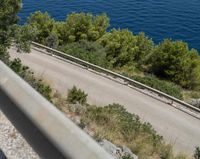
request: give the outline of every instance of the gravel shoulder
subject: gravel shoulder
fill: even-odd
[[[33,150],[25,140],[19,133],[15,128],[0,110],[0,149],[4,152],[8,159],[40,159],[39,157]]]

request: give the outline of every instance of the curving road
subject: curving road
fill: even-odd
[[[74,85],[84,90],[88,95],[88,99],[91,104],[103,105],[110,104],[114,102],[124,105],[129,112],[137,114],[141,117],[143,121],[150,122],[153,126],[164,138],[174,146],[177,152],[180,151],[191,154],[194,152],[195,146],[200,146],[200,120],[193,117],[164,103],[157,100],[139,92],[124,85],[99,75],[91,72],[83,68],[47,55],[33,49],[30,54],[22,54],[16,53],[16,49],[12,48],[10,50],[10,54],[12,58],[17,57],[21,59],[25,65],[28,65],[37,75],[42,77],[46,79],[52,87],[58,90],[62,93],[67,94],[67,90],[71,88]]]

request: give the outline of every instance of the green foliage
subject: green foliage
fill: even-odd
[[[16,51],[20,52],[22,51],[26,52],[30,52],[30,41],[34,40],[34,38],[35,38],[37,34],[37,30],[29,25],[25,25],[21,26],[17,25],[14,25],[12,28],[12,33],[13,41],[15,44],[18,50]]]
[[[138,49],[137,50],[135,54],[135,58],[134,59],[138,64],[139,66],[137,67],[142,67],[140,66],[147,63],[145,62],[149,59],[148,58],[152,53],[154,49],[154,42],[145,35],[146,34],[142,32],[140,33],[136,36],[137,41],[136,44],[136,45]]]
[[[12,25],[16,23],[17,23],[18,18],[17,15],[18,12],[21,8],[21,0],[1,0],[0,11],[0,27],[1,31],[4,30],[4,31],[6,30]]]
[[[67,44],[58,48],[59,50],[64,52],[68,54],[76,57],[89,62],[105,68],[109,67],[109,64],[106,58],[106,53],[104,48],[100,45],[97,43],[83,40],[78,42]]]
[[[157,46],[151,57],[149,61],[150,67],[150,71],[157,76],[171,81],[176,83],[181,86],[185,88],[193,89],[200,86],[200,62],[199,57],[197,51],[193,49],[191,50],[188,49],[188,45],[186,43],[179,41],[164,40],[164,41]]]
[[[91,14],[87,13],[73,13],[69,14],[66,20],[66,22],[56,22],[49,16],[47,12],[43,13],[39,11],[37,11],[28,18],[28,20],[27,24],[31,26],[32,28],[36,28],[38,34],[36,38],[34,40],[43,44],[45,44],[52,47],[56,47],[58,44],[62,45],[67,43],[68,42],[76,42],[82,40],[95,41],[104,35],[109,25],[109,20],[106,14],[99,15],[95,16]]]
[[[119,30],[113,29],[112,31],[105,34],[99,41],[99,42],[102,46],[106,48],[107,53],[107,57],[113,66],[114,67],[120,67],[128,64],[133,62],[135,57],[134,57],[138,48],[137,48],[136,44],[137,40],[135,36],[133,36],[132,32],[131,32],[127,30]]]
[[[11,42],[11,30],[12,26],[16,23],[18,19],[17,14],[21,7],[21,0],[1,0],[0,5],[0,60],[5,61],[3,62],[8,63],[9,59],[8,61],[9,56],[7,52],[7,48],[10,46]]]
[[[55,33],[51,33],[45,40],[45,45],[52,48],[57,48],[59,44],[59,40],[57,34]]]
[[[65,23],[57,23],[56,25],[56,29],[55,29],[59,36],[59,39],[61,39],[61,43],[72,42],[76,42],[82,40],[95,41],[105,34],[105,32],[109,25],[109,20],[106,14],[99,15],[95,16],[91,14],[87,13],[72,13],[68,15],[68,16]]]
[[[27,66],[23,66],[20,59],[14,59],[14,60],[9,62],[9,64],[10,68],[14,71],[25,80],[35,89],[40,93],[47,99],[50,101],[51,101],[52,90],[50,86],[44,83],[44,81],[40,79],[35,78],[33,72],[31,72]]]
[[[0,60],[4,61],[7,65],[9,62],[9,56],[7,50],[7,49],[11,44],[12,41],[14,41],[19,51],[23,50],[24,51],[29,51],[30,47],[29,41],[31,40],[32,34],[31,29],[26,26],[24,26],[20,27],[16,25],[18,18],[17,14],[18,12],[21,8],[21,0],[1,0],[0,4]]]
[[[27,72],[29,68],[27,66],[23,66],[20,59],[18,58],[16,59],[15,59],[12,61],[10,61],[9,66],[12,70],[22,77],[24,78],[26,76],[26,72]]]
[[[128,156],[124,156],[120,159],[134,159],[132,157]]]
[[[145,59],[146,56],[152,52],[153,48],[154,45],[152,40],[147,37],[146,37],[144,33],[139,33],[139,35],[133,35],[131,31],[125,30],[119,30],[113,29],[112,31],[107,33],[100,39],[99,38],[99,43],[106,48],[108,60],[112,63],[114,67],[121,67],[125,65],[128,65],[137,63],[138,67],[142,67],[140,65],[144,63]]]
[[[195,151],[194,156],[195,159],[200,159],[200,147],[196,147]]]
[[[133,79],[146,85],[163,92],[167,94],[175,97],[179,99],[183,99],[183,96],[181,91],[181,87],[173,83],[162,80],[159,79],[153,76],[147,76],[143,77],[137,76],[132,76],[132,80]]]
[[[33,76],[32,80],[27,81],[28,83],[40,93],[48,100],[51,101],[52,95],[52,88],[48,85],[41,79],[35,79]]]
[[[67,31],[68,31],[66,28],[66,22],[62,21],[55,21],[54,23],[54,27],[52,32],[55,33],[58,38],[58,43],[59,47],[61,45],[67,44],[68,38],[67,34],[68,35]]]
[[[32,13],[28,19],[27,25],[30,25],[31,27],[36,29],[37,31],[37,36],[34,40],[37,42],[39,42],[43,44],[45,44],[45,42],[46,38],[50,36],[53,30],[54,26],[54,20],[49,16],[47,12],[43,13],[39,11],[38,11],[33,14]]]
[[[83,91],[80,89],[78,89],[74,86],[73,88],[69,90],[67,100],[69,103],[74,104],[78,103],[84,105],[87,103],[87,94]]]

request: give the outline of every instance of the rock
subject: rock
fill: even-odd
[[[123,145],[122,150],[123,156],[130,156],[130,158],[135,159],[139,159],[137,158],[139,157],[132,153],[132,152],[128,147],[124,146]]]
[[[101,146],[110,154],[116,159],[122,159],[122,157],[127,156],[131,157],[129,158],[132,159],[138,159],[138,157],[134,154],[132,152],[128,147],[124,146],[121,148],[118,147],[112,143],[105,139],[104,139],[100,141],[99,142],[100,146]]]

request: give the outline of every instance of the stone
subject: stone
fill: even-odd
[[[99,142],[100,146],[101,146],[110,154],[115,158],[113,159],[122,159],[122,157],[127,156],[128,156],[132,159],[138,159],[138,157],[134,154],[132,152],[128,147],[124,146],[122,148],[118,147],[109,141],[105,139],[104,139],[100,141]]]
[[[128,147],[124,146],[123,145],[122,150],[123,156],[129,156],[133,159],[139,159],[137,158],[139,157],[134,154],[132,152]]]

